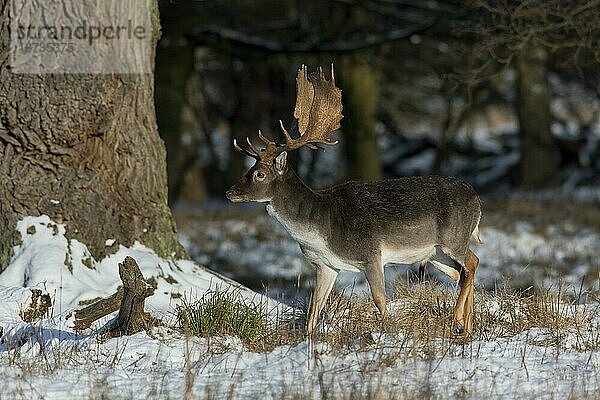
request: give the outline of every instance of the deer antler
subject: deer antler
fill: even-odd
[[[339,128],[342,117],[341,90],[335,86],[333,63],[331,69],[331,79],[327,81],[321,68],[307,76],[307,67],[303,64],[298,71],[296,82],[297,95],[294,116],[298,122],[298,128],[300,135],[297,139],[293,138],[280,120],[280,128],[285,138],[285,144],[279,145],[265,137],[259,129],[258,133],[259,137],[267,146],[261,150],[256,149],[246,137],[248,149],[241,148],[234,139],[235,149],[263,163],[270,163],[280,152],[293,150],[306,146],[312,149],[318,149],[317,144],[334,145],[339,141],[330,139],[328,135]]]
[[[248,149],[245,149],[239,146],[236,139],[234,139],[233,143],[236,150],[248,156],[264,162],[271,161],[276,157],[279,152],[277,147],[278,147],[274,141],[270,141],[266,136],[262,134],[261,130],[258,130],[258,136],[266,145],[265,149],[259,150],[253,146],[249,138],[246,136],[246,142],[248,146]]]
[[[285,150],[293,150],[305,146],[313,149],[317,148],[316,144],[334,145],[339,142],[328,137],[329,133],[339,129],[342,116],[341,90],[335,86],[334,68],[331,63],[331,80],[326,80],[322,68],[308,76],[305,64],[299,69],[296,81],[297,85],[297,95],[294,116],[298,121],[298,129],[301,136],[297,139],[292,139],[280,120],[280,127],[286,139]]]

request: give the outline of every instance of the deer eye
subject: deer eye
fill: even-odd
[[[265,173],[258,171],[257,171],[255,175],[256,179],[260,181],[264,180],[266,176]]]

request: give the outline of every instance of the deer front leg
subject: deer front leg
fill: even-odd
[[[307,336],[312,337],[317,326],[319,316],[330,293],[338,273],[337,271],[324,265],[313,262],[312,263],[316,268],[316,280],[310,304],[309,316],[307,326]]]
[[[455,333],[460,335],[465,333],[468,335],[472,334],[474,291],[474,276],[479,263],[478,257],[469,249],[467,253],[465,268],[461,276],[460,283],[461,289],[456,303],[454,312],[455,318]]]
[[[380,312],[382,316],[385,316],[386,308],[385,281],[383,267],[378,259],[377,262],[367,265],[364,271],[371,290],[372,296],[376,306]]]
[[[419,270],[418,274],[419,282],[421,282],[421,284],[424,280],[425,269],[427,261],[428,260],[421,260],[419,266]]]

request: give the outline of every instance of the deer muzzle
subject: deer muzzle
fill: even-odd
[[[225,192],[227,199],[228,199],[232,202],[239,202],[243,201],[243,199],[240,192],[236,187],[235,185]]]

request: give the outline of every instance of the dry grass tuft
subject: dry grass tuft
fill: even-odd
[[[370,297],[364,296],[337,294],[332,296],[325,311],[326,315],[322,320],[322,329],[325,333],[319,338],[335,348],[340,348],[358,345],[362,347],[370,344],[372,334],[378,332],[390,334],[408,334],[412,339],[420,342],[434,339],[451,337],[452,308],[453,300],[448,298],[448,294],[440,287],[427,283],[426,288],[404,284],[398,286],[394,299],[388,302],[386,317],[382,319]]]
[[[416,284],[401,282],[396,287],[395,296],[388,304],[386,316],[382,319],[370,297],[340,293],[332,295],[320,319],[320,331],[315,339],[327,343],[331,349],[359,349],[377,344],[378,333],[391,335],[407,346],[402,345],[404,352],[428,356],[439,354],[453,344],[464,344],[474,340],[488,341],[508,338],[527,332],[532,344],[562,349],[566,346],[579,351],[600,349],[600,334],[598,330],[600,307],[578,307],[574,299],[563,292],[555,293],[549,290],[539,293],[510,292],[506,290],[493,293],[477,291],[475,298],[474,333],[470,338],[458,337],[452,333],[453,311],[458,291],[444,284],[428,282]],[[185,332],[205,337],[233,335],[238,336],[251,351],[264,352],[283,345],[295,345],[304,340],[303,320],[289,316],[270,316],[265,308],[249,303],[240,296],[236,297],[226,293],[209,293],[199,300],[187,303],[179,312],[181,329]]]
[[[402,281],[397,286],[395,296],[388,304],[386,317],[382,319],[370,298],[356,296],[334,295],[329,302],[322,323],[323,334],[319,338],[335,348],[353,347],[369,345],[369,335],[378,332],[408,336],[418,351],[432,352],[448,343],[464,343],[465,339],[452,335],[453,310],[458,292],[444,285],[429,282],[413,285]],[[525,295],[520,292],[503,291],[492,293],[477,291],[475,299],[474,332],[470,339],[486,341],[507,338],[535,329],[544,339],[535,340],[536,345],[561,347],[568,336],[577,338],[576,344],[570,346],[578,350],[600,349],[600,334],[595,334],[600,314],[600,307],[588,308],[577,307],[574,299],[563,292],[556,293],[549,291]]]
[[[600,349],[600,334],[597,333],[600,314],[600,308],[597,304],[593,307],[577,306],[577,300],[562,291],[557,292],[546,291],[525,295],[520,292],[511,293],[506,291],[495,293],[489,293],[483,292],[479,294],[479,304],[476,308],[475,323],[478,328],[477,339],[488,340],[511,337],[536,328],[535,337],[530,340],[533,344],[561,348],[566,346],[565,339],[570,336],[575,338],[575,343],[568,344],[572,348],[579,351]]]
[[[498,337],[510,337],[532,328],[567,329],[576,327],[577,321],[574,315],[570,315],[569,308],[572,304],[568,302],[560,295],[547,292],[533,294],[525,296],[518,292],[514,293],[504,291],[494,294],[480,293],[480,305],[477,312],[481,335],[489,335],[493,338]]]
[[[24,322],[32,322],[40,319],[47,315],[52,305],[52,301],[50,295],[37,288],[31,288],[31,297],[29,305],[25,308],[19,311],[19,315]]]

